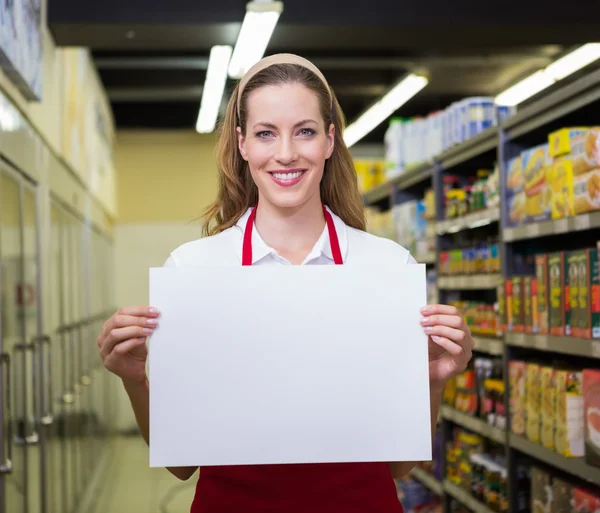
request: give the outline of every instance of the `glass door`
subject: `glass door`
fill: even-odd
[[[2,356],[2,402],[1,407],[2,435],[2,457],[0,461],[0,513],[21,513],[27,511],[27,451],[25,443],[26,428],[25,387],[25,361],[23,349],[23,326],[20,321],[18,290],[22,276],[21,195],[21,187],[16,178],[0,166],[0,313],[1,317],[0,349]]]

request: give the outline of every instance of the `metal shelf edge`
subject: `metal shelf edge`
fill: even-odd
[[[506,344],[512,346],[536,349],[542,351],[554,352],[569,355],[600,359],[600,339],[586,339],[566,336],[562,337],[547,335],[519,333],[506,333]]]
[[[386,182],[366,192],[362,195],[365,206],[368,206],[381,200],[391,195],[392,187],[391,182]]]
[[[440,481],[434,476],[428,472],[416,467],[411,470],[411,475],[416,479],[425,485],[428,489],[432,491],[439,496],[443,495],[443,491],[442,482]]]
[[[445,492],[470,509],[475,513],[493,513],[493,510],[479,501],[467,491],[447,480],[443,481],[443,488]]]
[[[506,432],[494,426],[489,425],[484,421],[480,419],[472,417],[456,410],[447,405],[442,405],[442,417],[447,420],[451,421],[465,428],[477,433],[498,443],[503,444],[506,442]]]
[[[498,147],[499,137],[499,128],[494,126],[455,146],[447,150],[439,156],[439,161],[444,169],[450,169],[471,159],[479,156]]]
[[[398,190],[403,190],[431,178],[434,173],[434,163],[430,162],[427,162],[417,167],[409,170],[403,173],[391,180]]]
[[[489,336],[487,337],[483,335],[473,335],[475,342],[475,350],[481,352],[486,353],[492,355],[499,356],[504,353],[504,341],[500,338]]]
[[[449,276],[438,276],[438,289],[455,290],[479,290],[494,289],[499,285],[501,278],[501,274],[475,274],[471,275]]]
[[[535,223],[529,223],[514,227],[505,228],[502,232],[502,237],[504,242],[510,242],[538,238],[548,236],[557,235],[569,232],[575,232],[593,229],[600,228],[600,212],[590,212],[592,213],[582,214],[572,217]]]
[[[500,220],[500,207],[492,207],[490,208],[468,214],[461,218],[439,221],[436,224],[436,231],[438,235],[443,235],[449,233],[454,233],[465,230],[472,229],[477,227],[489,225]]]

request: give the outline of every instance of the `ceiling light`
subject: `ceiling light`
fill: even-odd
[[[589,43],[582,46],[570,53],[560,58],[542,70],[540,70],[521,81],[500,94],[496,98],[496,103],[500,105],[515,106],[559,81],[581,69],[600,58],[600,43]]]
[[[229,77],[240,79],[257,62],[263,57],[270,39],[283,9],[282,1],[260,0],[255,0],[247,4],[246,12],[229,67]]]
[[[405,78],[372,106],[354,122],[347,127],[344,133],[344,140],[348,148],[352,146],[384,121],[398,109],[412,98],[428,84],[428,79],[422,76],[411,74]]]
[[[230,60],[232,52],[232,46],[217,46],[212,47],[210,54],[209,62],[202,94],[200,110],[196,126],[197,133],[210,133],[214,131],[227,79],[227,70]]]

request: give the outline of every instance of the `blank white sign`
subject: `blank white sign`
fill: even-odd
[[[150,392],[150,463],[152,467],[175,466],[431,460],[431,441],[427,338],[420,325],[419,308],[426,303],[425,266],[416,264],[392,268],[337,266],[299,266],[160,268],[150,270],[150,303],[161,311],[159,326],[150,341],[149,370]]]

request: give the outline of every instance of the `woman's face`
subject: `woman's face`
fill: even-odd
[[[326,128],[320,111],[318,98],[316,94],[306,87],[297,83],[261,87],[248,96],[248,116],[245,136],[238,127],[239,149],[243,158],[248,162],[250,171],[259,191],[259,202],[267,202],[279,208],[295,208],[303,205],[312,199],[319,198],[320,184],[323,174],[325,162],[333,152],[335,128],[332,124]]]

